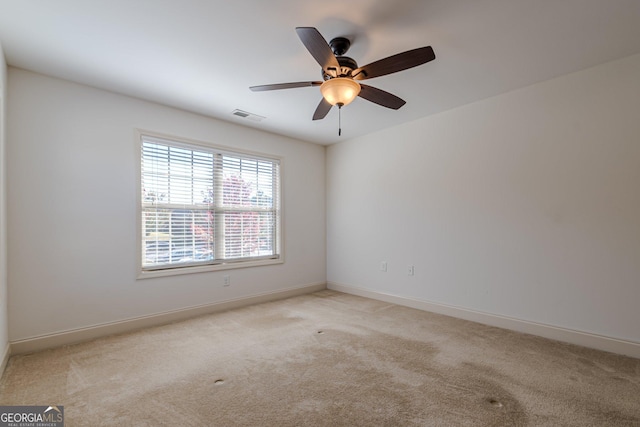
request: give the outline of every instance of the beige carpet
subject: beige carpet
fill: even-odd
[[[640,426],[640,360],[574,346],[332,291],[323,292],[201,317],[183,322],[28,355],[12,357],[0,384],[0,404],[64,405],[67,426],[162,426],[612,426]]]

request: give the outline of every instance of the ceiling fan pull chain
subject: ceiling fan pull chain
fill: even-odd
[[[338,104],[339,112],[339,128],[338,135],[341,136],[341,111],[342,105]]]

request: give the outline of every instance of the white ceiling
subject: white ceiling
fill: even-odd
[[[551,78],[640,52],[640,0],[623,0],[245,0],[227,1],[217,0],[0,0],[0,42],[10,65],[161,103],[263,130],[323,144],[329,144],[393,126]],[[402,51],[429,45],[433,47],[437,60],[412,69],[366,81],[372,85],[405,99],[407,104],[395,112],[359,98],[342,110],[342,137],[337,136],[338,115],[335,107],[323,121],[310,120],[321,97],[318,86],[269,92],[250,92],[248,86],[321,79],[321,69],[302,44],[295,31],[296,26],[316,26],[327,40],[344,35],[353,41],[347,56],[354,58],[360,66]],[[238,108],[267,118],[257,123],[231,115]]]

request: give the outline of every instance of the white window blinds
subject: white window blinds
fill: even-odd
[[[280,253],[279,160],[219,150],[150,136],[141,135],[141,162],[142,264],[143,270],[170,269],[196,265],[217,264],[279,258]]]

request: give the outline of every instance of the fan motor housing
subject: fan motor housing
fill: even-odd
[[[342,56],[337,56],[336,58],[340,66],[340,70],[336,70],[336,75],[333,75],[322,70],[322,75],[324,80],[328,80],[332,78],[339,77],[350,77],[353,70],[357,69],[358,65],[356,61],[350,57]]]

